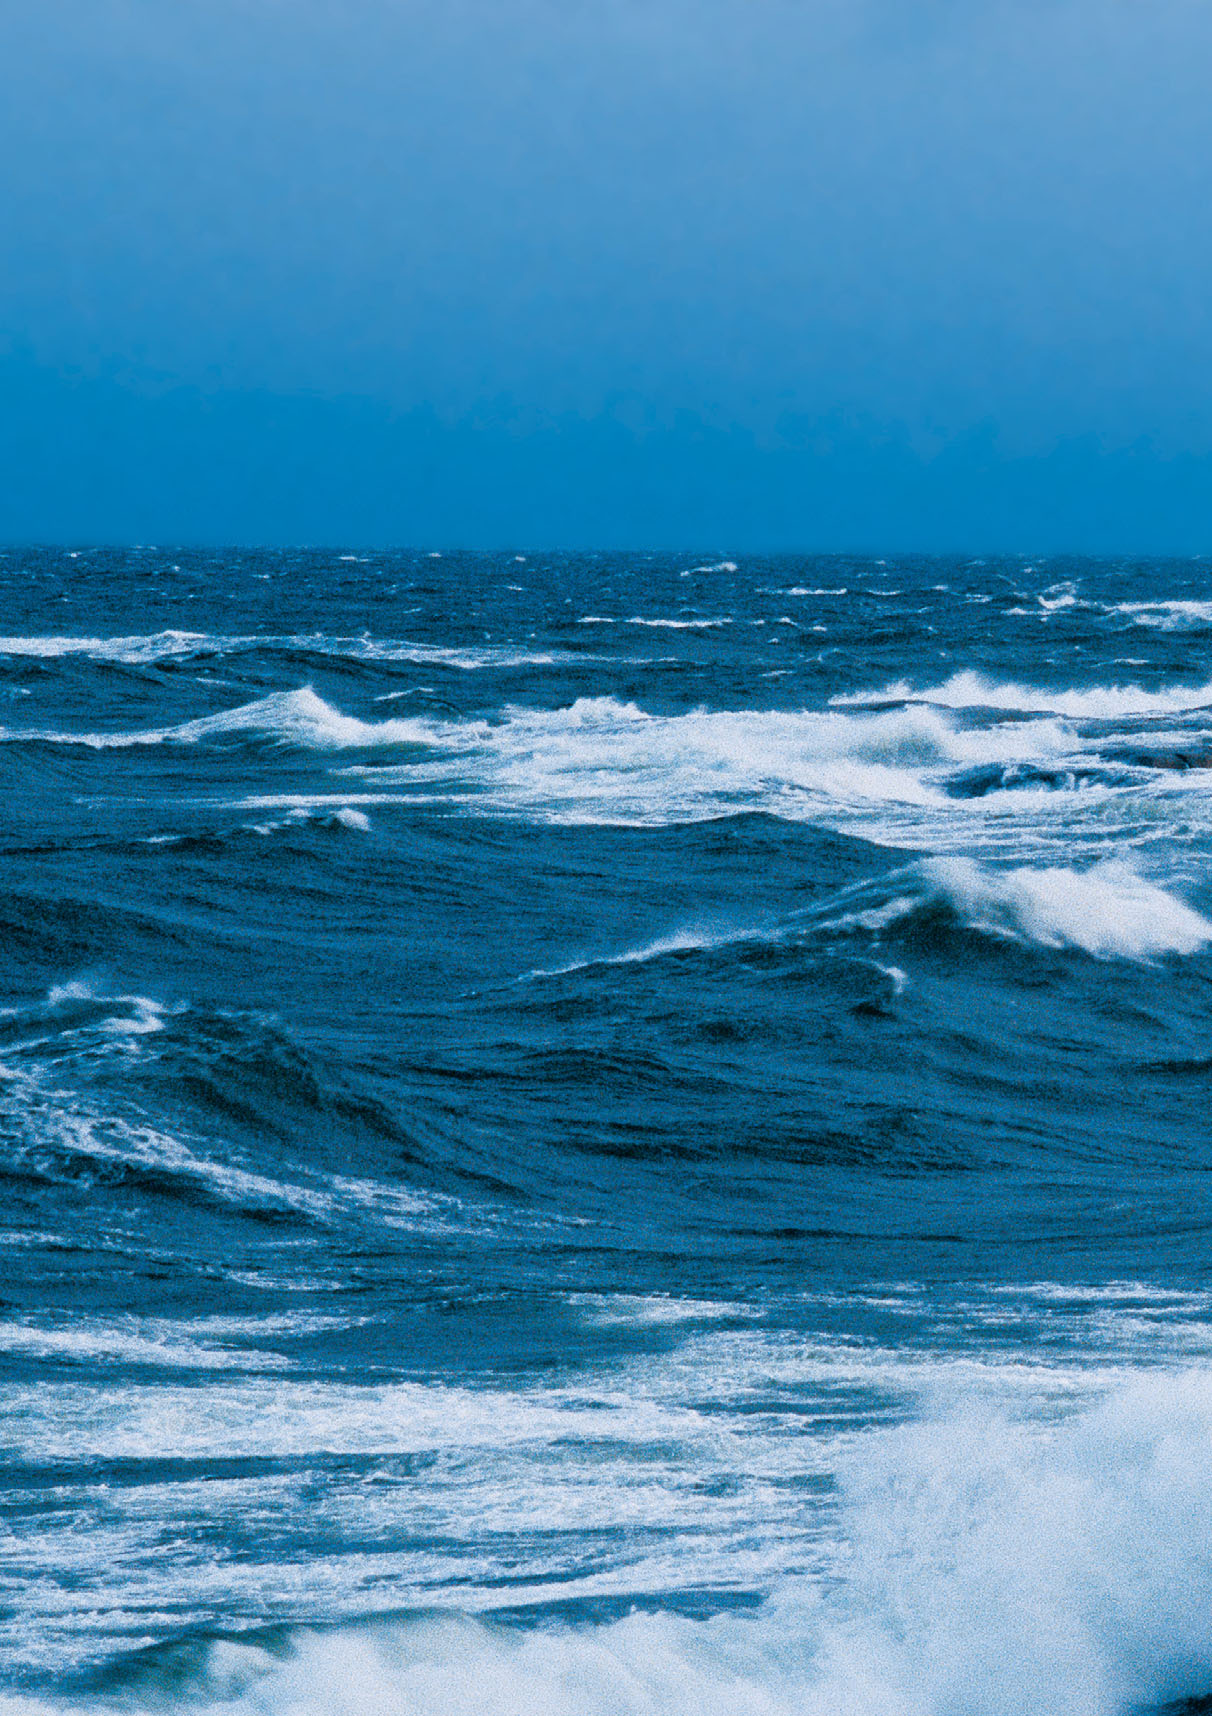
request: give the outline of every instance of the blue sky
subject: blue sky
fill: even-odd
[[[393,0],[44,0],[0,9],[0,535],[13,539],[232,541],[1198,551],[1212,546],[1212,103],[1212,7],[1202,0]]]

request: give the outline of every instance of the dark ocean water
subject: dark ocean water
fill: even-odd
[[[0,763],[4,796],[0,1050],[0,1490],[0,1714],[121,1709],[299,1716],[1115,1716],[1212,1693],[1212,576],[1204,564],[579,556],[167,552],[10,552],[0,560]]]

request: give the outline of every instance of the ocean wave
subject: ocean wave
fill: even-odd
[[[894,1687],[906,1705],[882,1697],[873,1707],[1002,1715],[1008,1708],[1043,1716],[1100,1716],[1207,1693],[1212,1685],[1212,1644],[1204,1619],[1212,1591],[1212,1485],[1203,1451],[1212,1430],[1212,1381],[1202,1368],[1120,1384],[1099,1404],[1057,1426],[1026,1422],[982,1400],[945,1408],[924,1423],[877,1435],[840,1473],[855,1579],[847,1617],[826,1658],[862,1682]]]
[[[1079,600],[1078,587],[1071,581],[1063,581],[1049,587],[1038,594],[1036,599],[1040,608],[1046,612],[1061,611],[1076,606]]]
[[[666,1327],[724,1322],[745,1322],[761,1318],[762,1312],[754,1306],[739,1302],[679,1298],[664,1294],[642,1295],[613,1293],[572,1295],[570,1302],[592,1327]]]
[[[929,705],[956,710],[991,709],[1015,713],[1062,716],[1073,719],[1104,720],[1122,718],[1172,715],[1212,707],[1212,681],[1196,686],[1172,686],[1154,692],[1137,686],[1093,686],[1080,689],[1052,690],[1015,683],[992,680],[977,672],[964,671],[935,686],[915,687],[903,679],[875,692],[841,693],[831,699],[833,707],[869,708],[890,705]]]
[[[881,932],[911,924],[942,907],[963,927],[983,934],[1041,947],[1078,950],[1096,958],[1152,961],[1168,955],[1189,956],[1212,943],[1212,922],[1176,895],[1143,878],[1123,862],[1108,861],[1084,871],[1058,867],[997,868],[963,857],[927,859],[898,873],[892,883],[883,883],[871,904],[851,903],[841,915],[821,912],[825,925]],[[870,886],[855,893],[874,894]]]
[[[169,629],[154,634],[102,637],[57,635],[0,637],[0,658],[52,660],[76,656],[102,663],[142,666],[203,656],[234,656],[254,652],[306,654],[372,663],[408,663],[449,667],[468,671],[576,663],[585,657],[567,650],[549,649],[538,650],[510,644],[471,646],[442,646],[397,639],[378,639],[368,636],[335,636],[323,633],[265,634],[216,634]]]
[[[219,1013],[140,996],[106,994],[98,985],[76,980],[53,988],[45,1000],[0,1012],[0,1177],[13,1182],[99,1191],[116,1188],[256,1221],[336,1228],[350,1225],[432,1232],[486,1232],[497,1218],[493,1211],[428,1187],[400,1182],[399,1167],[418,1160],[423,1151],[381,1102],[342,1079],[339,1069],[314,1059],[268,1018]],[[354,1171],[348,1151],[352,1142],[391,1147],[395,1174],[385,1179]],[[334,1142],[329,1161],[291,1144],[310,1138],[318,1119]]]
[[[274,693],[225,711],[165,727],[105,733],[3,728],[0,742],[116,750],[156,746],[310,751],[342,761],[338,774],[361,786],[247,794],[225,803],[242,810],[311,812],[357,828],[373,804],[438,802],[555,822],[653,826],[763,811],[785,820],[816,821],[880,843],[981,855],[1035,855],[1081,838],[1108,852],[1132,837],[1154,838],[1162,794],[1187,793],[1190,817],[1208,821],[1200,769],[1212,747],[1195,729],[1169,735],[1154,728],[1146,745],[1134,725],[1142,715],[1176,715],[1212,704],[1212,687],[1152,693],[1126,687],[1051,694],[962,673],[933,691],[910,693],[907,688],[836,700],[824,709],[761,710],[697,709],[659,714],[613,696],[584,697],[556,709],[507,704],[490,718],[451,719],[419,714],[374,721],[345,713],[308,687]],[[988,709],[990,702],[1013,719],[973,719],[969,709]],[[1116,708],[1128,721],[1118,735],[1107,726]],[[1097,712],[1103,727],[1091,735],[1079,723]]]
[[[712,630],[729,626],[734,623],[731,617],[709,618],[649,618],[634,616],[623,622],[627,625],[659,629],[680,630]]]
[[[1160,829],[1174,822],[1173,799],[1184,795],[1183,815],[1198,829],[1212,824],[1212,809],[1201,764],[1212,752],[1206,717],[1172,734],[1155,726],[1144,743],[1135,715],[1117,728],[1105,718],[1095,732],[1043,705],[1064,700],[962,675],[944,687],[956,708],[923,697],[836,702],[823,709],[743,710],[699,708],[676,714],[654,713],[614,697],[587,697],[553,710],[507,704],[493,720],[416,720],[412,735],[431,755],[348,763],[341,772],[362,782],[361,803],[389,802],[394,787],[413,797],[556,823],[661,826],[760,811],[787,821],[813,822],[887,846],[1040,862],[1080,846],[1089,860],[1123,851],[1127,843],[1155,843]],[[1073,694],[1082,708],[1106,706],[1106,693]],[[984,707],[995,690],[1004,698],[1006,714]],[[288,800],[268,796],[254,801],[263,809]],[[1151,694],[1120,693],[1127,705]]]
[[[240,1337],[261,1339],[318,1332],[349,1327],[349,1318],[308,1316],[231,1319],[208,1318],[174,1319],[133,1314],[113,1317],[76,1317],[69,1325],[40,1316],[0,1322],[0,1355],[63,1365],[94,1365],[216,1372],[285,1370],[292,1364],[288,1356],[271,1348],[244,1345]]]
[[[336,1173],[299,1161],[284,1160],[276,1173],[266,1160],[254,1160],[232,1140],[192,1134],[182,1124],[171,1129],[116,1098],[68,1087],[44,1068],[24,1071],[0,1067],[0,1179],[87,1190],[121,1189],[255,1222],[336,1229],[352,1226],[433,1235],[486,1234],[507,1219],[489,1208],[466,1203],[453,1195],[363,1175]],[[201,1081],[191,1080],[191,1096],[204,1099],[207,1093]]]
[[[334,1200],[321,1188],[292,1184],[231,1159],[220,1159],[204,1146],[137,1115],[117,1113],[98,1098],[62,1087],[41,1070],[18,1073],[5,1068],[0,1109],[5,1127],[0,1177],[82,1188],[125,1186],[260,1219],[324,1220],[332,1214]]]
[[[340,713],[308,686],[294,690],[278,692],[226,711],[171,726],[133,732],[68,732],[55,730],[0,728],[0,742],[50,744],[104,750],[171,744],[195,745],[218,739],[245,736],[316,750],[351,750],[440,743],[430,726],[417,720],[395,719],[371,723]]]
[[[962,857],[940,857],[918,861],[849,887],[822,902],[779,917],[731,924],[691,925],[622,950],[589,955],[554,968],[529,970],[519,981],[534,982],[694,956],[749,965],[783,962],[801,969],[808,958],[817,979],[843,988],[874,972],[883,980],[883,992],[863,993],[860,1004],[865,1012],[899,999],[910,985],[903,967],[854,954],[837,945],[837,937],[859,933],[876,939],[914,937],[944,920],[948,928],[1038,948],[1076,951],[1100,960],[1115,959],[1148,963],[1170,956],[1188,957],[1212,944],[1212,922],[1175,893],[1142,876],[1121,860],[1109,860],[1082,870],[1056,866],[997,866]]]
[[[730,930],[722,929],[688,928],[641,943],[618,952],[589,955],[557,967],[532,969],[520,981],[529,981],[568,976],[584,971],[620,966],[643,964],[672,955],[709,951],[743,940],[751,939],[757,932],[748,929]]]
[[[1126,615],[1140,626],[1165,631],[1201,630],[1212,624],[1212,601],[1185,599],[1174,599],[1162,601],[1119,603],[1110,607],[1107,611]]]
[[[173,853],[182,852],[218,853],[230,850],[254,837],[262,840],[281,835],[297,835],[313,830],[365,833],[371,831],[372,823],[369,813],[335,796],[329,804],[316,802],[291,807],[275,803],[275,808],[285,809],[285,815],[268,820],[242,823],[226,827],[211,827],[176,833],[161,833],[138,837],[130,844],[135,848],[149,848]]]
[[[700,709],[681,715],[654,715],[612,697],[598,697],[553,710],[508,707],[497,722],[408,723],[413,736],[458,757],[462,777],[473,767],[481,792],[513,807],[587,812],[607,819],[654,821],[717,815],[726,809],[762,809],[801,817],[826,805],[897,803],[923,806],[943,803],[942,775],[960,766],[1068,755],[1073,738],[1058,721],[1019,724],[992,733],[962,727],[937,710],[917,707],[851,714],[843,711],[723,711]],[[439,782],[442,763],[367,770],[377,785]]]
[[[370,816],[350,804],[341,804],[330,810],[317,807],[296,807],[280,820],[246,825],[244,831],[266,837],[285,831],[297,830],[308,825],[331,829],[343,829],[359,832],[368,832],[371,827]]]
[[[730,617],[714,618],[648,618],[636,616],[625,618],[618,618],[593,614],[579,616],[577,623],[581,625],[604,626],[623,625],[656,629],[679,630],[712,630],[727,627],[734,623]]]
[[[1204,1370],[1190,1370],[1115,1384],[1101,1401],[1034,1417],[994,1393],[958,1403],[947,1387],[923,1421],[851,1437],[838,1448],[838,1557],[827,1590],[795,1577],[783,1580],[757,1609],[725,1603],[705,1620],[647,1603],[609,1620],[436,1613],[179,1642],[139,1656],[106,1676],[105,1690],[131,1711],[187,1708],[212,1716],[459,1716],[531,1716],[824,1716],[1119,1716],[1206,1694],[1212,1684],[1212,1642],[1206,1622],[1212,1595],[1212,1485],[1206,1453],[1212,1430],[1212,1383]],[[448,1441],[468,1423],[457,1391],[434,1391],[425,1434]],[[495,1442],[553,1433],[532,1411],[493,1419]],[[81,1709],[79,1703],[0,1702],[4,1716]],[[421,1400],[397,1403],[392,1444],[404,1446]],[[679,1432],[669,1412],[649,1414],[646,1434]],[[289,1433],[292,1421],[274,1418],[276,1443]],[[343,1440],[358,1438],[362,1421],[355,1415]]]
[[[1169,954],[1190,955],[1212,942],[1212,923],[1176,896],[1142,878],[1125,865],[1109,862],[1086,872],[1060,868],[990,870],[971,860],[954,858],[927,861],[922,868],[932,886],[955,910],[964,924],[986,933],[1011,937],[1047,947],[1073,947],[1098,958],[1153,959]]]

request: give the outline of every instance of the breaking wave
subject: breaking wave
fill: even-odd
[[[36,742],[104,750],[168,744],[193,745],[230,736],[246,735],[316,750],[366,749],[387,746],[437,743],[432,730],[422,722],[403,719],[368,722],[340,713],[309,687],[279,692],[226,711],[171,726],[135,732],[66,732],[54,730],[0,728],[0,743]]]
[[[1073,739],[1057,721],[1020,725],[993,734],[961,728],[942,713],[922,707],[854,715],[840,711],[722,711],[701,709],[678,715],[655,715],[611,697],[581,699],[564,709],[508,708],[498,722],[406,723],[413,738],[473,760],[481,791],[515,806],[642,821],[714,816],[733,807],[760,808],[797,816],[796,802],[809,795],[811,804],[941,803],[943,776],[959,767],[1067,755]],[[431,766],[375,769],[370,773],[377,784],[435,781],[441,777]]]
[[[1110,612],[1128,615],[1137,625],[1163,631],[1202,630],[1212,624],[1212,602],[1192,599],[1176,599],[1165,601],[1119,603],[1110,608]]]
[[[1144,878],[1122,862],[1110,861],[1084,871],[1058,867],[998,869],[961,856],[927,859],[898,874],[874,904],[857,904],[832,922],[880,932],[918,920],[923,913],[943,908],[963,927],[984,934],[1046,948],[1078,950],[1099,959],[1155,960],[1167,955],[1190,956],[1212,942],[1212,923],[1181,898]]]
[[[1016,683],[991,680],[978,672],[966,671],[954,675],[939,685],[916,688],[903,679],[878,691],[840,694],[830,700],[835,707],[876,707],[892,704],[925,704],[956,710],[993,709],[1016,713],[1057,715],[1075,719],[1113,719],[1125,717],[1179,714],[1212,706],[1212,681],[1196,686],[1172,686],[1154,692],[1137,686],[1094,686],[1082,689],[1050,690]]]
[[[429,1612],[343,1625],[181,1640],[114,1665],[99,1687],[131,1712],[187,1707],[205,1716],[360,1716],[532,1716],[897,1716],[1122,1716],[1205,1695],[1212,1684],[1212,1644],[1206,1619],[1212,1593],[1212,1482],[1206,1452],[1212,1432],[1212,1382],[1202,1369],[1112,1382],[1101,1398],[1040,1411],[1040,1403],[981,1388],[971,1371],[950,1388],[940,1369],[935,1405],[914,1425],[860,1434],[837,1450],[840,1510],[823,1552],[833,1576],[824,1591],[791,1577],[755,1609],[731,1604],[722,1591],[705,1618],[622,1596],[600,1621],[523,1610],[483,1616]],[[74,1702],[0,1701],[3,1716],[78,1710]],[[537,1415],[512,1406],[495,1437],[535,1435]],[[418,1408],[441,1409],[403,1388],[396,1403],[411,1424]],[[417,1426],[426,1439],[442,1438],[437,1419]]]

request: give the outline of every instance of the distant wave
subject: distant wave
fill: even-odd
[[[734,623],[731,617],[707,618],[649,618],[634,616],[624,622],[628,625],[671,630],[707,630],[723,628]]]
[[[225,656],[255,651],[307,653],[371,662],[396,662],[443,666],[467,670],[574,663],[585,659],[576,653],[554,649],[534,650],[506,644],[471,647],[441,646],[398,640],[321,634],[211,634],[168,629],[154,634],[102,638],[55,635],[0,638],[0,657],[50,659],[77,656],[101,662],[144,665],[208,654]]]
[[[976,672],[964,671],[935,686],[917,687],[900,680],[878,691],[842,694],[830,699],[834,707],[870,708],[896,704],[923,704],[955,709],[992,709],[1031,714],[1052,714],[1078,719],[1111,719],[1135,716],[1166,715],[1212,707],[1212,680],[1196,687],[1172,686],[1153,692],[1137,686],[1101,686],[1055,691],[1016,683],[991,680]]]
[[[577,623],[584,625],[606,626],[621,625],[673,630],[712,630],[729,626],[734,623],[731,617],[709,618],[648,618],[636,616],[622,619],[593,614],[580,616]]]
[[[1205,789],[1212,752],[1212,683],[1196,688],[1097,687],[1057,694],[965,672],[924,691],[902,686],[836,699],[824,709],[697,709],[657,714],[614,696],[584,697],[554,709],[507,703],[490,718],[437,718],[431,713],[372,720],[344,713],[309,687],[273,693],[236,707],[168,726],[109,732],[0,727],[0,746],[47,745],[106,751],[158,746],[230,748],[243,745],[311,751],[340,763],[341,780],[294,782],[281,794],[267,775],[262,791],[234,800],[243,809],[316,811],[354,828],[374,802],[447,802],[548,821],[653,826],[759,811],[797,822],[814,821],[890,846],[1040,860],[1080,837],[1091,858],[1121,849],[1125,838],[1153,839],[1162,802],[1184,793],[1184,816],[1212,827],[1212,796]],[[1181,717],[1182,733],[1140,735],[1141,720]]]
[[[1212,602],[1204,600],[1175,599],[1161,601],[1120,603],[1114,605],[1107,611],[1127,615],[1138,625],[1164,631],[1200,630],[1212,624]]]
[[[431,745],[437,742],[432,726],[408,718],[369,723],[337,711],[310,688],[278,692],[230,710],[167,727],[130,732],[72,732],[43,729],[0,728],[0,743],[34,742],[104,750],[168,744],[192,745],[229,736],[249,735],[317,750],[362,749],[401,745]]]

